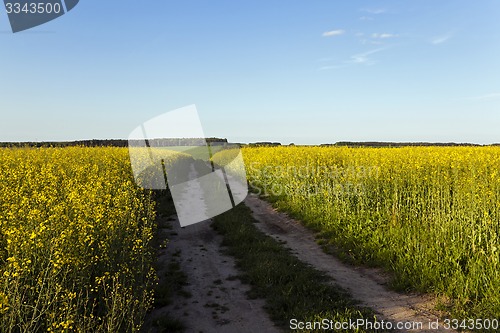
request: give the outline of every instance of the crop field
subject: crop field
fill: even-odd
[[[500,312],[500,147],[452,147],[371,148],[313,147],[251,147],[243,150],[250,188],[319,233],[318,242],[348,261],[382,267],[392,274],[394,288],[434,293],[443,300],[442,306],[455,316],[465,318],[492,318]],[[153,307],[156,273],[154,269],[155,253],[152,243],[155,227],[156,208],[153,193],[136,185],[128,148],[31,148],[0,149],[0,332],[74,331],[79,332],[132,332],[140,330],[147,312]],[[137,148],[135,164],[145,183],[164,181],[161,165],[146,168],[150,153]],[[155,158],[164,165],[192,158],[181,152],[155,151]],[[214,153],[213,161],[226,163],[235,157],[236,151],[228,149]]]
[[[443,304],[453,315],[465,318],[495,318],[500,311],[500,147],[452,147],[369,148],[321,147],[260,147],[243,149],[250,187],[256,192],[267,197],[279,208],[304,221],[307,226],[319,232],[321,243],[347,260],[383,267],[394,275],[393,286],[403,290],[415,290],[443,296],[446,300]]]
[[[153,255],[150,244],[154,229],[154,204],[149,193],[137,187],[132,176],[128,150],[124,148],[75,148],[27,149],[0,149],[0,332],[66,331],[85,332],[107,332],[136,331],[152,301],[152,286],[156,278],[152,267]]]

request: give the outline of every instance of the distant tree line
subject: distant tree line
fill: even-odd
[[[161,138],[149,139],[144,142],[144,140],[131,140],[130,143],[133,146],[142,146],[145,144],[151,147],[164,147],[171,146],[169,147],[182,146],[200,146],[204,145],[208,143],[211,144],[217,143],[226,144],[228,139],[217,138],[211,137],[213,138]]]
[[[122,139],[94,139],[92,140],[64,141],[56,142],[46,141],[48,142],[0,142],[0,147],[4,148],[9,147],[13,148],[26,147],[38,148],[45,147],[69,147],[73,146],[94,147],[129,147],[129,141]],[[227,143],[227,139],[217,138],[214,137],[210,138],[194,138],[164,139],[152,139],[148,140],[149,147],[176,146],[196,146],[207,143]],[[143,141],[137,140],[132,140],[134,141],[143,145]]]
[[[24,147],[40,148],[45,147],[69,147],[73,146],[96,147],[128,147],[128,141],[119,139],[94,139],[92,140],[66,141],[56,141],[34,142],[1,142],[0,147],[9,147],[13,148]]]
[[[257,142],[253,143],[249,143],[247,146],[253,147],[266,146],[279,146],[282,144],[279,142]]]
[[[359,147],[403,147],[410,146],[414,147],[415,146],[419,147],[430,146],[444,146],[448,147],[453,146],[482,146],[478,144],[466,143],[456,143],[452,142],[444,143],[419,142],[356,142],[342,141],[334,144],[323,144],[320,146],[336,146]]]
[[[341,141],[334,143],[322,144],[319,146],[336,146],[359,147],[394,147],[417,146],[477,146],[481,146],[483,145],[468,143],[456,143],[452,142],[446,143],[416,142],[378,142],[374,141],[370,142],[359,142]],[[254,142],[256,143],[242,144],[239,145],[243,146],[256,147],[277,146],[281,146],[281,143],[277,142]],[[295,143],[290,143],[289,146],[295,146]],[[500,145],[500,144],[491,144],[494,145]],[[316,145],[309,145],[312,146],[318,146]]]
[[[129,141],[122,139],[95,139],[89,140],[51,142],[0,142],[0,148],[11,147],[68,147],[72,146],[95,147],[129,147]],[[319,146],[336,146],[359,147],[383,147],[428,146],[481,146],[483,145],[468,143],[457,143],[453,142],[443,143],[419,142],[358,142],[342,141],[331,144],[322,144]],[[151,147],[180,146],[198,146],[207,143],[212,144],[228,144],[228,139],[212,137],[210,138],[159,138],[147,140],[147,144]],[[236,145],[252,147],[281,146],[281,142],[255,142],[246,144],[242,143],[233,143]],[[139,140],[132,140],[131,143],[135,146],[143,146],[145,141]],[[500,146],[500,143],[494,143],[490,146]],[[292,142],[290,145],[293,146]]]

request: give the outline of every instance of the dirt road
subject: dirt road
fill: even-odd
[[[211,221],[206,221],[181,228],[178,221],[170,221],[174,228],[170,233],[168,247],[161,252],[159,259],[161,266],[166,266],[173,257],[180,262],[182,271],[187,274],[189,284],[183,288],[193,296],[186,298],[181,295],[176,295],[173,301],[169,306],[157,309],[151,314],[150,318],[158,318],[165,314],[182,321],[186,327],[186,332],[221,333],[248,332],[267,332],[272,333],[279,332],[263,309],[264,301],[260,300],[249,300],[245,294],[250,288],[235,277],[240,273],[235,269],[234,259],[221,253],[221,245],[222,237],[215,232],[210,226]]]

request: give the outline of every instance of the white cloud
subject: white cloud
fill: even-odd
[[[379,48],[377,49],[371,50],[366,52],[353,55],[349,58],[352,60],[348,61],[351,63],[360,64],[372,64],[375,62],[368,56],[377,53],[381,51],[385,50],[385,48]]]
[[[392,38],[399,36],[395,34],[385,33],[373,33],[372,36],[372,38],[377,38],[381,39]]]
[[[321,35],[324,37],[328,37],[337,36],[344,34],[346,32],[343,30],[338,29],[340,30],[334,30],[325,32]]]
[[[364,8],[360,10],[366,12],[367,12],[371,14],[376,14],[374,15],[381,14],[386,12],[388,11],[384,8]]]
[[[437,36],[431,39],[430,42],[435,45],[441,44],[444,43],[452,37],[452,35],[450,34],[444,34],[446,35]]]
[[[317,69],[320,71],[323,71],[336,69],[343,68],[355,65],[372,65],[376,63],[370,56],[376,53],[386,50],[389,47],[383,47],[381,48],[374,49],[361,53],[355,54],[349,57],[349,60],[346,60],[339,64],[325,64]],[[330,58],[323,58],[319,60],[321,61],[326,60]]]
[[[359,17],[359,20],[366,21],[370,21],[374,20],[373,17],[366,16],[363,16]]]

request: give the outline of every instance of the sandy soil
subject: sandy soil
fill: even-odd
[[[159,259],[161,265],[166,267],[172,258],[176,258],[180,262],[181,268],[188,276],[188,285],[183,288],[191,293],[192,297],[176,296],[171,305],[153,311],[149,318],[156,318],[168,313],[171,318],[176,318],[184,322],[187,328],[186,332],[202,332],[206,333],[215,332],[225,333],[244,332],[279,332],[263,309],[264,301],[247,299],[246,293],[249,289],[248,285],[243,285],[235,276],[239,274],[235,267],[234,259],[221,253],[221,246],[222,236],[218,235],[210,226],[211,221],[207,221],[181,228],[178,221],[172,221],[173,231],[179,235],[169,236],[170,241],[166,249],[162,250]],[[180,250],[180,255],[173,255]]]
[[[160,317],[165,314],[182,321],[186,327],[186,332],[209,333],[264,332],[274,333],[279,331],[263,309],[264,300],[248,300],[246,294],[249,289],[248,285],[244,285],[235,277],[240,273],[236,270],[234,259],[221,253],[222,236],[216,233],[210,226],[211,220],[194,224],[181,228],[177,216],[172,216],[170,221],[174,231],[164,235],[170,241],[158,258],[159,267],[166,267],[173,257],[180,262],[181,269],[188,277],[188,285],[183,288],[193,296],[189,298],[177,295],[171,305],[155,310],[148,316],[149,320]],[[192,196],[194,192],[202,199],[203,191],[199,182],[192,182],[186,192]],[[190,179],[196,179],[196,171],[192,167]],[[188,198],[183,204],[192,204],[196,198]],[[202,200],[194,205],[204,205]]]
[[[414,294],[401,294],[390,290],[385,286],[389,278],[376,269],[359,268],[344,264],[331,255],[327,254],[316,244],[314,234],[297,221],[282,213],[277,211],[268,203],[250,193],[244,203],[252,210],[254,217],[259,221],[256,225],[260,230],[276,239],[286,242],[285,246],[289,247],[299,259],[310,264],[319,270],[325,272],[334,279],[337,284],[351,293],[354,299],[371,308],[383,319],[395,322],[406,322],[423,323],[423,329],[400,330],[404,332],[455,332],[451,330],[446,330],[440,325],[439,329],[428,329],[428,322],[434,322],[439,319],[434,312],[435,301],[429,296]]]

